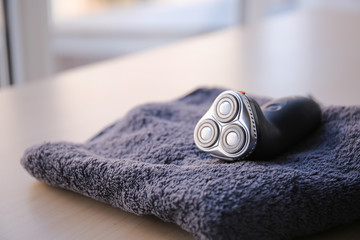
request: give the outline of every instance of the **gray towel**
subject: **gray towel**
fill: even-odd
[[[230,163],[215,159],[197,149],[193,141],[193,130],[196,123],[209,107],[221,89],[199,89],[180,99],[171,102],[142,105],[132,110],[122,119],[109,126],[87,142],[80,144],[66,142],[46,143],[28,148],[20,161],[26,170],[37,179],[50,185],[68,189],[139,215],[154,215],[166,221],[174,222],[199,239],[287,239],[297,236],[309,234],[360,218],[360,106],[344,107],[322,107],[322,124],[313,134],[281,156],[269,161],[242,161]],[[260,105],[269,99],[255,97]]]

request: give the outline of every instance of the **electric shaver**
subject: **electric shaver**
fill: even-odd
[[[285,152],[292,146],[314,131],[321,121],[321,111],[319,106],[315,101],[310,98],[302,97],[289,97],[271,101],[260,107],[258,103],[243,92],[239,91],[238,92],[229,90],[222,93],[217,97],[209,109],[196,125],[194,132],[194,139],[195,143],[199,149],[209,153],[213,156],[223,160],[232,161],[244,159],[260,160],[272,158]]]

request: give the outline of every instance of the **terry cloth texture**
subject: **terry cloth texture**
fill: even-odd
[[[193,139],[194,126],[223,89],[199,89],[180,99],[171,102],[142,105],[132,110],[122,119],[116,122],[88,141],[81,144],[67,142],[45,143],[27,149],[21,161],[26,170],[37,179],[50,185],[70,190],[139,215],[154,215],[166,221],[174,222],[199,239],[289,239],[296,236],[309,234],[360,218],[360,106],[344,107],[322,107],[322,124],[312,135],[286,153],[270,161],[243,161],[228,163],[214,158],[196,148]],[[261,105],[269,99],[254,97]]]

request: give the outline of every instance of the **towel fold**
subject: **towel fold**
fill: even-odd
[[[21,163],[29,173],[39,180],[50,185],[68,189],[139,215],[152,214],[166,221],[173,222],[192,234],[198,239],[287,239],[320,231],[339,224],[347,223],[360,217],[360,106],[334,106],[322,107],[322,122],[320,127],[310,136],[284,154],[272,160],[242,161],[228,163],[214,158],[196,148],[193,139],[194,126],[222,90],[201,88],[180,99],[171,102],[142,105],[129,112],[124,118],[117,121],[86,142],[81,144],[66,142],[46,143],[28,148],[21,159]],[[254,97],[261,105],[270,99]]]

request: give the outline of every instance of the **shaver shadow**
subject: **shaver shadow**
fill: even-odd
[[[268,161],[278,164],[293,164],[301,162],[307,162],[313,159],[316,159],[318,155],[323,157],[324,151],[327,149],[332,149],[338,144],[339,140],[339,130],[335,128],[329,128],[325,123],[321,123],[319,127],[313,132],[309,135],[304,138],[298,143],[291,147],[284,153]]]

